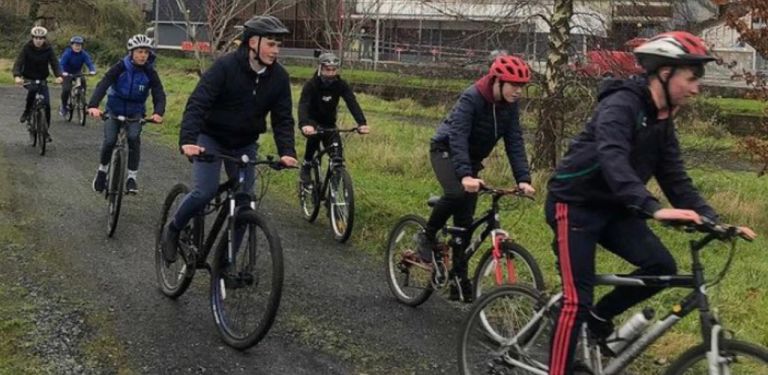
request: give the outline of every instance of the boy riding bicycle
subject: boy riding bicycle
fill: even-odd
[[[96,74],[96,69],[90,55],[84,50],[84,39],[79,36],[73,36],[70,40],[70,46],[65,49],[61,56],[59,61],[63,77],[63,81],[61,99],[61,107],[59,113],[62,117],[66,117],[68,113],[68,102],[73,82],[73,75],[81,74],[83,65],[87,67],[91,75]],[[86,89],[86,81],[82,78],[82,87]]]
[[[108,95],[106,112],[113,116],[104,122],[104,141],[101,149],[99,166],[92,185],[94,191],[101,192],[105,189],[108,167],[112,152],[117,141],[120,123],[116,117],[123,116],[130,119],[143,118],[146,114],[145,103],[151,91],[154,112],[151,118],[154,123],[161,123],[165,109],[166,97],[160,78],[154,67],[155,55],[153,51],[153,40],[144,35],[136,34],[127,41],[128,55],[110,68],[96,87],[88,104],[88,113],[94,117],[100,117],[102,113],[97,107],[105,95]],[[134,194],[138,192],[137,176],[140,160],[140,135],[142,127],[140,121],[126,122],[129,152],[127,168],[126,191]]]

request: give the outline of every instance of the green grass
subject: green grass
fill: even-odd
[[[709,104],[715,105],[723,112],[729,114],[749,115],[756,116],[766,116],[766,107],[767,103],[764,101],[753,99],[727,98],[702,98],[701,100]]]

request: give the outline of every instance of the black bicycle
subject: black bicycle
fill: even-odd
[[[541,270],[534,258],[523,246],[513,240],[507,231],[503,230],[499,221],[500,203],[501,197],[510,196],[521,198],[532,198],[517,190],[512,190],[484,187],[480,189],[479,195],[490,195],[492,199],[491,206],[488,211],[474,221],[469,228],[446,226],[440,231],[444,236],[439,236],[431,264],[423,264],[418,254],[418,235],[424,232],[427,220],[415,215],[407,215],[401,218],[390,233],[386,253],[386,268],[387,280],[391,291],[400,302],[410,306],[418,306],[427,300],[435,290],[440,290],[451,284],[458,289],[458,277],[452,274],[452,258],[453,248],[462,246],[460,238],[474,235],[482,226],[479,236],[474,238],[464,251],[464,256],[468,263],[487,238],[491,238],[491,246],[481,257],[475,270],[474,279],[474,297],[478,296],[488,289],[504,284],[525,283],[536,289],[544,290],[544,282]],[[431,208],[437,203],[440,197],[431,197],[427,203]],[[464,296],[460,296],[460,300],[468,300]]]
[[[124,116],[112,116],[104,113],[101,118],[105,121],[111,118],[117,122],[119,126],[118,138],[111,155],[107,173],[106,189],[104,190],[105,198],[107,201],[107,233],[108,237],[112,237],[116,230],[119,218],[123,196],[131,193],[125,191],[127,163],[129,150],[127,142],[127,124],[137,122],[142,125],[146,123],[155,123],[151,118],[127,118]]]
[[[39,147],[39,155],[45,155],[49,136],[48,134],[49,124],[46,117],[46,109],[45,98],[41,92],[41,89],[48,85],[46,80],[30,80],[24,81],[23,86],[28,90],[33,90],[36,92],[34,100],[27,123],[27,127],[30,135],[31,143],[31,147]]]
[[[322,203],[324,201],[330,222],[330,226],[335,240],[342,243],[348,240],[352,232],[354,221],[354,194],[352,180],[344,165],[344,160],[341,154],[341,146],[339,142],[332,142],[328,148],[324,148],[321,141],[321,148],[311,162],[310,181],[299,181],[298,192],[301,209],[304,217],[307,221],[312,222],[317,218]],[[317,129],[317,135],[333,133],[345,133],[358,132],[358,127],[347,129],[324,128]],[[328,162],[324,178],[321,180],[320,171],[324,155],[328,155]]]
[[[189,188],[181,183],[174,186],[166,196],[156,234],[155,260],[157,277],[160,289],[166,296],[176,299],[188,289],[197,268],[210,271],[210,300],[213,317],[222,338],[230,346],[242,350],[257,344],[268,332],[276,316],[281,297],[283,281],[283,260],[281,243],[278,234],[266,218],[256,210],[266,191],[268,183],[261,178],[262,192],[258,198],[244,190],[246,168],[253,165],[265,165],[274,170],[286,168],[271,157],[261,160],[250,160],[246,155],[236,158],[225,155],[204,155],[196,157],[197,162],[210,162],[217,158],[234,162],[237,166],[237,176],[220,185],[215,199],[181,231],[178,244],[179,260],[172,263],[166,262],[162,254],[162,232],[177,210]],[[206,237],[206,217],[218,211],[217,216]],[[218,244],[209,264],[207,258],[218,237]]]
[[[707,290],[721,281],[730,268],[735,252],[735,241],[740,235],[736,227],[715,224],[708,221],[701,225],[684,225],[685,230],[705,233],[704,237],[690,242],[692,274],[663,276],[596,275],[596,285],[629,286],[640,288],[689,288],[691,292],[671,308],[669,313],[659,321],[652,322],[654,312],[648,308],[638,313],[606,340],[597,341],[582,327],[577,346],[576,359],[584,367],[584,373],[599,375],[619,374],[646,350],[654,342],[690,313],[698,311],[702,342],[686,351],[667,367],[665,374],[754,375],[768,375],[768,352],[765,348],[733,339],[733,333],[725,329],[710,306]],[[499,288],[481,297],[473,307],[463,326],[458,345],[460,374],[532,374],[547,375],[548,371],[550,341],[562,299],[562,292],[547,298],[542,292],[523,285],[513,285]],[[711,282],[706,280],[700,258],[701,251],[715,239],[731,243],[730,253],[722,269]]]
[[[72,81],[72,86],[69,93],[69,99],[67,107],[68,112],[66,121],[71,122],[74,116],[81,126],[85,126],[87,117],[86,80],[86,74],[80,73],[78,74],[70,74]],[[88,75],[93,75],[89,73]]]

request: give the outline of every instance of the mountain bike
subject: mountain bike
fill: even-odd
[[[28,90],[33,90],[36,92],[33,104],[29,115],[27,127],[30,134],[31,142],[31,147],[39,147],[39,153],[41,156],[45,155],[48,136],[49,123],[46,118],[46,111],[45,96],[41,94],[40,89],[48,85],[46,80],[30,80],[24,81],[23,86]]]
[[[642,276],[609,274],[596,276],[596,285],[633,286],[640,288],[688,288],[692,291],[672,307],[669,313],[660,320],[652,322],[653,311],[647,308],[642,312],[644,324],[625,329],[630,326],[629,321],[605,341],[594,339],[587,331],[586,326],[582,327],[576,348],[575,359],[584,372],[597,375],[619,374],[636,359],[654,342],[690,313],[698,311],[702,342],[686,351],[669,365],[664,374],[673,375],[684,374],[735,375],[768,374],[768,350],[750,343],[736,340],[713,313],[706,290],[721,281],[730,268],[739,235],[738,228],[706,221],[700,225],[683,225],[687,231],[705,233],[703,237],[689,243],[692,262],[692,275]],[[499,288],[481,297],[465,320],[459,339],[458,351],[460,373],[464,375],[473,374],[548,374],[548,367],[551,336],[561,303],[562,292],[550,297],[525,285],[513,285]],[[722,269],[712,281],[707,283],[699,255],[706,246],[716,240],[730,243],[730,253]]]
[[[389,287],[399,302],[414,307],[424,303],[434,291],[441,290],[450,285],[458,288],[458,277],[451,272],[453,248],[462,246],[460,238],[471,237],[480,229],[479,235],[470,242],[463,253],[468,262],[480,249],[486,239],[491,238],[491,246],[481,256],[473,278],[474,297],[478,296],[488,289],[504,284],[526,283],[537,289],[544,289],[544,282],[541,270],[534,258],[523,246],[513,240],[509,233],[501,228],[499,219],[500,201],[503,197],[531,198],[518,190],[499,189],[490,187],[482,187],[479,194],[492,197],[491,208],[466,228],[447,226],[441,229],[436,245],[432,264],[424,264],[418,255],[417,236],[425,230],[427,220],[417,215],[406,215],[399,220],[390,233],[386,253],[386,274]],[[431,208],[437,203],[440,197],[431,197],[427,203]],[[461,294],[460,300],[468,300]]]
[[[341,154],[341,144],[333,141],[330,146],[326,148],[321,143],[320,149],[310,163],[311,168],[309,181],[300,181],[298,189],[299,200],[303,216],[308,222],[314,222],[318,215],[322,202],[325,202],[326,209],[329,217],[331,230],[335,240],[342,243],[348,240],[352,232],[354,221],[354,196],[352,180],[344,165],[344,160]],[[324,128],[317,129],[316,135],[336,133],[346,133],[357,132],[357,127],[348,129]],[[322,180],[320,174],[322,159],[326,154],[329,159],[325,174]]]
[[[130,193],[125,191],[127,162],[128,160],[129,148],[127,142],[127,124],[137,122],[141,125],[148,123],[155,123],[151,118],[127,118],[124,116],[111,116],[105,113],[101,118],[105,121],[111,118],[117,122],[119,127],[119,131],[117,141],[112,151],[107,173],[106,189],[104,190],[105,198],[107,201],[107,236],[112,237],[116,230],[119,218],[123,196]]]
[[[264,165],[276,171],[285,168],[271,157],[261,160],[250,160],[246,154],[238,158],[225,155],[207,155],[195,157],[200,162],[212,161],[216,158],[236,163],[237,172],[235,177],[220,185],[215,198],[181,231],[178,244],[179,259],[171,264],[164,260],[162,253],[162,233],[190,189],[181,183],[174,186],[167,194],[157,227],[155,257],[157,279],[161,292],[175,300],[187,290],[197,269],[207,269],[210,274],[210,302],[214,320],[222,339],[230,346],[242,350],[257,344],[268,332],[276,316],[281,297],[283,281],[283,257],[280,239],[276,231],[266,218],[258,210],[258,205],[266,192],[268,183],[259,178],[263,186],[261,196],[257,197],[243,189],[247,167]],[[217,212],[216,217],[206,236],[206,218]],[[215,246],[212,258],[208,262],[208,255]]]
[[[78,73],[80,74],[72,74],[68,75],[72,78],[72,86],[69,95],[69,99],[67,107],[68,112],[66,121],[71,122],[74,116],[81,126],[85,126],[87,115],[87,102],[86,95],[87,97],[85,81],[86,79],[86,74]],[[93,75],[89,73],[88,75]]]

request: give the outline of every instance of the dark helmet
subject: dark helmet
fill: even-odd
[[[73,36],[70,40],[69,44],[81,44],[81,46],[84,42],[84,38],[80,36]]]
[[[338,57],[334,54],[330,52],[325,52],[327,53],[322,53],[318,58],[320,66],[330,66],[337,67],[340,65],[340,61]]]
[[[254,36],[273,36],[290,34],[290,32],[280,20],[273,16],[254,16],[243,24],[243,33],[242,38],[243,42]]]

